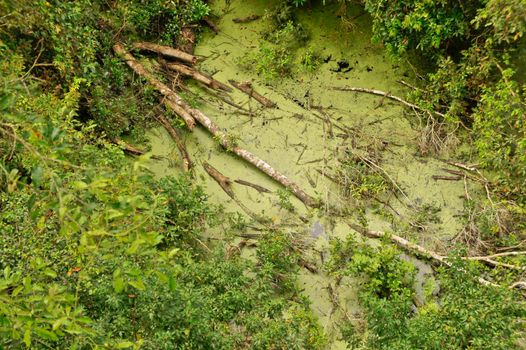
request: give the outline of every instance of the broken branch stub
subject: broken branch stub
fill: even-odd
[[[180,60],[189,63],[193,65],[197,63],[197,57],[187,53],[181,50],[170,47],[147,42],[137,42],[133,44],[133,47],[140,50],[144,50],[154,52],[164,56]]]
[[[230,186],[232,182],[230,179],[222,174],[216,169],[208,163],[207,162],[203,162],[203,167],[207,173],[211,176],[230,197],[234,199],[235,195]]]
[[[121,43],[116,43],[113,47],[114,51],[123,59],[134,72],[144,78],[160,93],[165,97],[161,102],[171,109],[182,118],[189,129],[192,130],[195,125],[195,121],[188,111],[190,108],[176,93],[167,86],[154,77],[154,75],[146,70],[143,65],[132,56],[124,47]]]

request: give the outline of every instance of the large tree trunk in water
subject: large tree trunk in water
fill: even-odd
[[[167,46],[158,45],[153,43],[145,42],[137,42],[133,44],[133,47],[137,49],[151,51],[162,55],[168,57],[173,58],[189,63],[193,65],[197,62],[197,57],[194,56],[186,52]]]
[[[133,69],[137,74],[143,77],[165,97],[162,102],[171,109],[184,120],[188,128],[192,130],[195,125],[195,121],[189,113],[190,107],[174,92],[167,86],[161,82],[145,69],[143,65],[139,62],[126,50],[122,44],[118,43],[113,46],[114,51],[122,58],[125,60],[129,67]]]
[[[295,183],[273,168],[266,162],[250,152],[235,145],[230,144],[227,134],[221,131],[219,127],[205,115],[200,111],[196,109],[191,109],[190,112],[193,117],[212,134],[217,138],[223,147],[249,162],[275,180],[292,191],[292,193],[306,205],[312,207],[319,207],[320,203],[306,193]]]
[[[185,172],[188,172],[192,166],[192,163],[188,154],[185,146],[179,134],[166,117],[162,115],[155,117],[167,131],[175,142],[178,148],[183,160],[183,168]]]

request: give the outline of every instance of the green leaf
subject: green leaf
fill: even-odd
[[[32,181],[32,182],[35,186],[39,187],[41,183],[43,178],[43,170],[41,166],[37,166],[32,169],[31,177]]]
[[[129,284],[137,289],[142,291],[145,290],[145,285],[143,281],[141,280],[136,280],[134,281],[130,281]]]
[[[55,341],[59,339],[55,333],[45,329],[41,328],[35,328],[35,333],[42,338],[48,340],[49,340]]]
[[[115,277],[113,281],[113,287],[115,292],[118,293],[122,292],[125,286],[125,282],[123,278],[121,277]]]
[[[84,189],[88,187],[88,186],[85,182],[81,181],[73,181],[72,183],[72,187],[75,189]]]
[[[31,343],[31,330],[27,328],[24,334],[24,339],[23,337],[24,342],[27,347],[30,347]]]
[[[126,342],[121,342],[116,344],[116,348],[118,349],[122,349],[132,347],[134,346],[134,343],[129,341],[124,341]]]
[[[43,272],[44,272],[45,275],[52,278],[56,278],[57,276],[56,272],[49,268],[45,268]]]

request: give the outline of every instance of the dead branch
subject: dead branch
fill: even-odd
[[[473,257],[464,257],[461,259],[466,260],[474,260],[479,261],[491,266],[496,267],[503,267],[516,270],[522,270],[520,271],[526,270],[526,267],[519,266],[511,264],[501,262],[493,260],[493,259],[482,257],[476,257],[476,259],[473,259]]]
[[[197,57],[196,57],[181,50],[167,46],[159,45],[153,43],[145,42],[137,42],[133,44],[133,47],[140,50],[144,50],[154,52],[162,55],[168,57],[173,58],[189,63],[193,65],[197,63]]]
[[[113,46],[114,51],[123,59],[134,72],[143,77],[160,93],[165,97],[162,102],[171,109],[184,120],[188,128],[192,130],[195,125],[195,121],[194,120],[188,111],[190,108],[176,93],[167,86],[154,77],[154,75],[146,70],[143,65],[136,60],[124,47],[121,43],[118,43]]]
[[[220,82],[205,74],[198,71],[194,68],[175,62],[171,63],[164,61],[164,65],[168,68],[177,72],[181,74],[192,78],[211,88],[216,90],[221,89],[225,91],[231,92],[233,90],[228,86]]]
[[[203,167],[207,173],[211,176],[230,197],[234,199],[235,195],[230,185],[231,185],[232,181],[227,177],[222,174],[216,169],[212,166],[206,162],[203,162]]]
[[[220,31],[218,26],[207,16],[206,16],[201,20],[216,34],[218,34]]]
[[[513,251],[509,252],[497,253],[495,254],[486,256],[478,257],[470,257],[468,258],[474,260],[483,259],[491,259],[501,257],[515,256],[526,255],[526,251]]]
[[[185,172],[188,172],[192,166],[192,163],[189,156],[185,146],[179,134],[167,118],[163,115],[158,115],[155,117],[170,135],[175,142],[180,153],[183,159],[183,168]]]
[[[240,179],[237,179],[233,181],[239,184],[253,188],[259,192],[260,193],[271,193],[271,191],[266,188],[256,184]]]
[[[436,181],[436,180],[453,181],[458,181],[462,179],[462,177],[457,175],[458,176],[446,176],[438,175],[434,175],[433,174],[432,179]]]
[[[314,274],[318,273],[318,268],[314,265],[302,258],[300,258],[298,262],[298,264],[306,269],[310,272]]]
[[[212,166],[206,162],[203,162],[203,166],[205,170],[220,186],[229,197],[249,216],[255,221],[264,224],[266,224],[270,221],[265,218],[261,217],[255,213],[242,203],[235,195],[230,185],[233,182],[229,178],[225,176]]]
[[[358,92],[367,93],[379,96],[382,96],[401,103],[407,106],[416,110],[423,111],[427,111],[419,106],[409,102],[401,98],[380,90],[370,89],[355,87],[333,87],[332,90],[345,91]],[[437,111],[433,111],[433,113],[443,118],[445,115]]]
[[[469,260],[480,261],[487,264],[495,267],[499,266],[511,269],[520,270],[526,270],[526,267],[522,266],[519,266],[507,263],[500,262],[494,260],[494,258],[515,256],[526,255],[526,251],[514,251],[510,252],[499,253],[495,254],[486,256],[482,256],[464,257],[463,260]]]
[[[447,164],[451,165],[464,170],[471,172],[475,172],[478,170],[474,166],[461,163],[458,162],[448,161]]]
[[[246,23],[257,20],[258,19],[262,16],[253,14],[254,15],[246,16],[248,17],[235,18],[231,20],[235,23],[241,24],[239,23]]]
[[[252,86],[250,82],[240,83],[236,82],[233,80],[229,80],[229,83],[236,88],[241,91],[248,95],[248,96],[253,98],[265,107],[268,108],[272,108],[276,107],[276,103],[273,102],[268,99],[255,91]]]
[[[508,288],[512,289],[515,288],[522,289],[526,289],[526,282],[524,281],[519,281],[514,283]]]
[[[410,88],[414,90],[422,91],[423,90],[415,86],[410,84],[407,82],[403,80],[397,80],[398,83]]]
[[[226,149],[237,155],[253,165],[276,181],[292,191],[292,193],[306,205],[312,207],[317,207],[321,204],[303,191],[298,185],[276,170],[266,162],[257,156],[246,150],[231,143],[227,134],[221,130],[218,126],[203,113],[196,109],[190,109],[191,115],[204,127],[219,140],[220,144]]]

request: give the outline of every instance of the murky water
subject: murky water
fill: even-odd
[[[267,1],[212,1],[213,13],[219,16],[220,34],[207,33],[196,48],[196,54],[201,57],[200,69],[213,75],[216,79],[226,83],[231,79],[242,82],[249,81],[256,90],[277,104],[277,109],[265,109],[238,90],[229,94],[234,102],[256,113],[253,117],[236,113],[236,109],[214,98],[203,89],[192,83],[192,89],[202,100],[199,108],[227,132],[239,140],[239,145],[253,152],[297,183],[309,194],[335,206],[349,207],[348,200],[343,199],[337,186],[322,174],[334,172],[345,150],[363,151],[378,143],[383,144],[381,170],[397,184],[400,200],[393,195],[383,198],[392,206],[383,211],[396,211],[397,221],[408,221],[416,206],[438,206],[437,223],[430,223],[424,231],[407,232],[416,242],[439,250],[441,240],[455,234],[462,227],[458,216],[463,207],[464,182],[460,181],[435,181],[430,176],[443,173],[441,169],[448,165],[434,158],[418,156],[416,141],[419,133],[410,125],[417,120],[395,102],[372,95],[338,91],[332,88],[349,86],[378,89],[403,97],[407,89],[396,80],[410,80],[413,72],[408,63],[391,61],[380,46],[371,44],[370,18],[358,8],[350,9],[353,30],[343,29],[341,20],[335,15],[338,7],[317,5],[300,11],[297,19],[311,34],[305,47],[311,47],[327,61],[313,74],[298,70],[289,78],[282,78],[269,84],[252,70],[244,69],[240,64],[248,54],[259,48],[263,42],[261,33],[272,26],[270,21],[263,18],[246,24],[236,24],[231,19],[264,14],[271,4]],[[194,132],[185,135],[188,150],[195,165],[196,178],[207,190],[211,202],[223,205],[228,212],[242,210],[204,171],[200,163],[206,161],[232,180],[241,179],[268,188],[272,193],[260,193],[253,188],[233,183],[233,189],[239,200],[253,212],[269,217],[274,224],[293,223],[285,229],[307,244],[307,258],[320,267],[327,256],[328,241],[333,237],[345,238],[351,231],[341,219],[327,215],[324,209],[309,209],[293,197],[289,198],[295,208],[295,214],[280,207],[277,192],[281,187],[253,166],[220,149],[215,140],[204,129],[197,127]],[[356,294],[351,280],[344,279],[339,286],[322,272],[315,274],[304,269],[299,276],[305,294],[312,300],[312,308],[332,341],[332,349],[345,348],[345,344],[337,340],[338,334],[334,325],[357,310]],[[164,158],[152,161],[152,170],[160,176],[179,172],[181,162],[177,150],[163,128],[150,131],[153,154]],[[369,228],[377,230],[393,230],[393,221],[377,214],[372,206],[366,212]],[[329,289],[336,289],[339,307],[334,308]],[[341,60],[350,65],[337,73]],[[297,216],[303,216],[308,222],[302,223]]]

